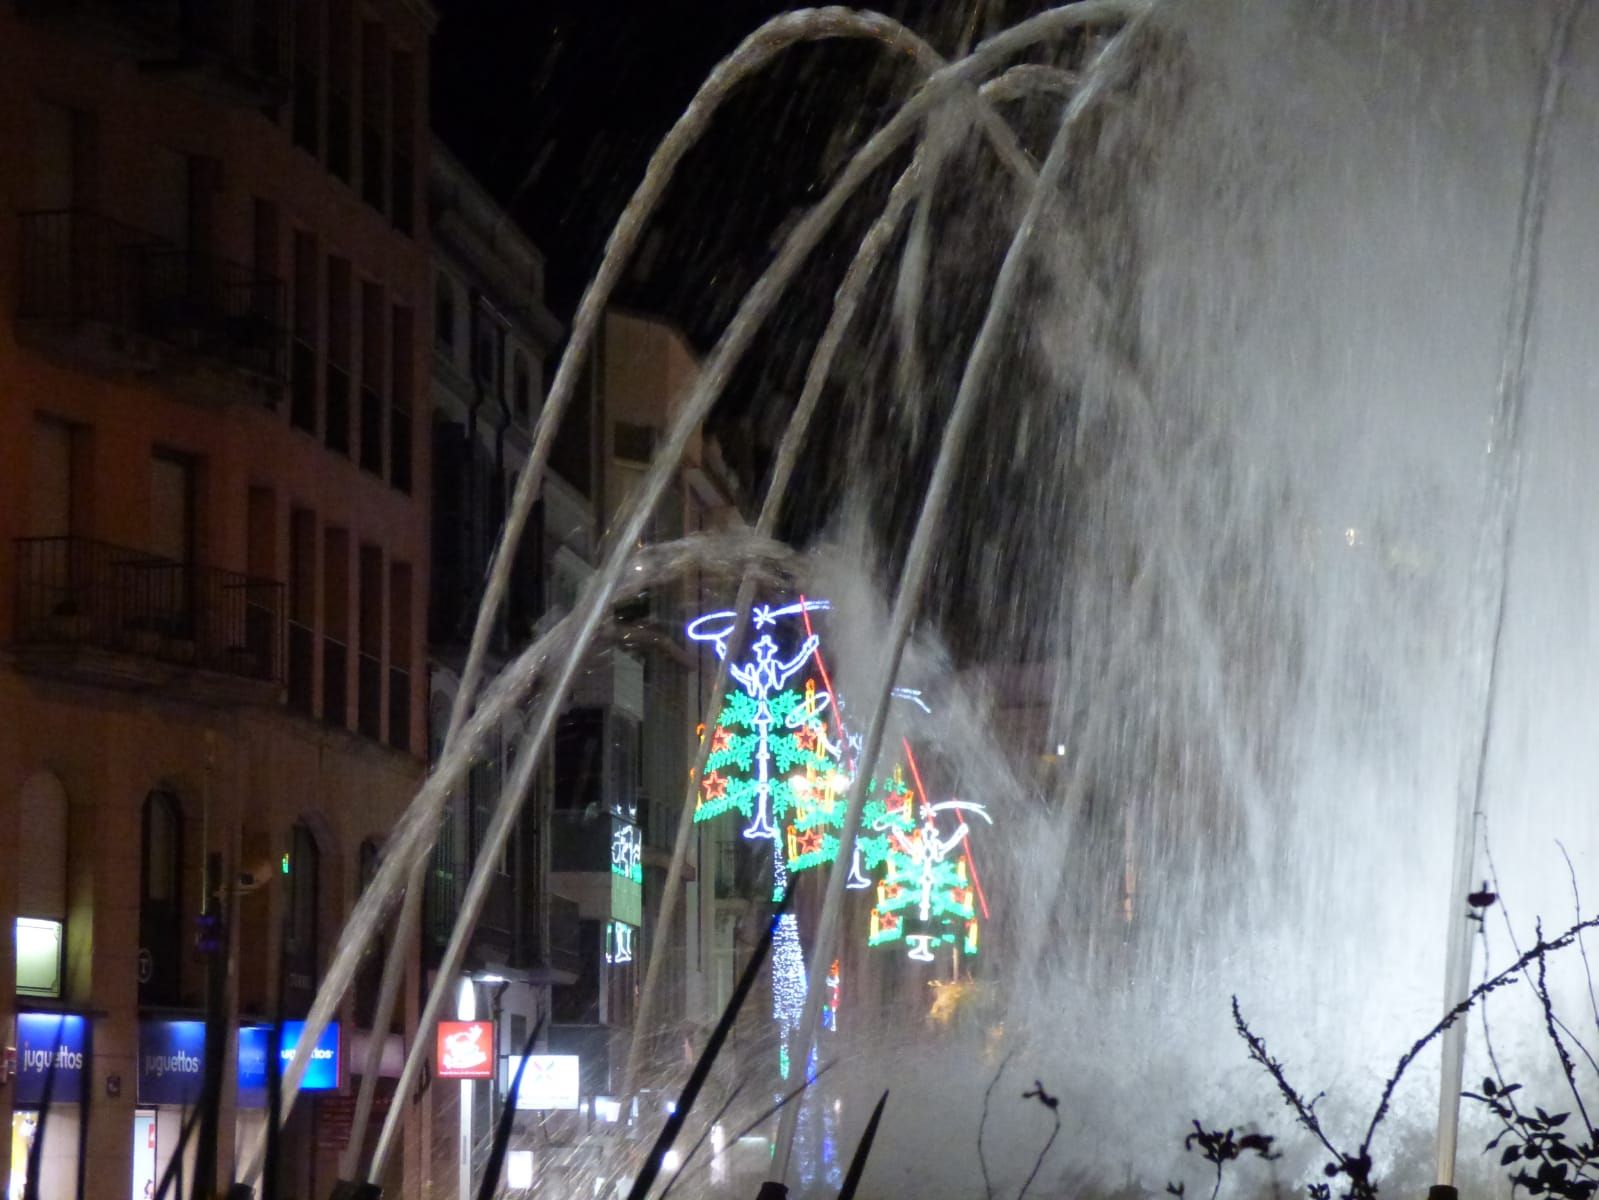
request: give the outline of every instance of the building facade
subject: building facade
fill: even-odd
[[[0,910],[14,915],[19,940],[0,943],[0,1025],[19,1062],[0,1090],[13,1150],[0,1161],[15,1196],[31,1163],[42,1198],[141,1196],[177,1155],[189,1182],[213,1169],[194,1149],[175,1155],[199,1075],[221,1075],[214,1185],[225,1188],[264,1121],[260,1025],[306,1014],[343,923],[423,773],[429,515],[427,414],[431,276],[423,222],[429,10],[409,0],[229,0],[201,6],[21,0],[0,15],[0,400],[0,829],[35,853],[0,856]],[[375,955],[339,1014],[338,1047],[288,1123],[276,1182],[281,1196],[324,1195],[334,1182],[375,989]],[[194,1027],[209,1011],[227,1022],[223,1063],[200,1063]],[[396,1195],[419,1150],[411,1135],[390,1173]]]
[[[433,469],[431,598],[428,625],[430,760],[440,758],[494,548],[530,447],[531,429],[540,411],[546,365],[562,330],[543,303],[543,257],[446,149],[436,144],[431,158],[428,208],[434,254],[431,440]],[[498,859],[485,909],[471,936],[452,1016],[491,1027],[474,1043],[493,1048],[493,1077],[429,1088],[422,1105],[433,1148],[421,1186],[432,1193],[474,1195],[513,1064],[534,1031],[544,1028],[537,1050],[547,1050],[552,985],[576,980],[576,904],[550,897],[549,783],[546,770],[536,782],[506,853]],[[552,471],[541,488],[544,497],[515,558],[510,592],[489,644],[484,676],[491,678],[551,621],[552,581],[586,573],[593,540],[593,509]],[[529,723],[526,711],[508,716],[449,801],[430,869],[422,943],[424,970],[436,971],[453,929],[462,892],[481,855],[483,838]],[[537,1137],[531,1112],[518,1120],[511,1150],[516,1167]]]

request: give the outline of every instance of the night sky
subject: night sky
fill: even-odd
[[[558,315],[567,319],[592,271],[612,223],[643,174],[649,155],[714,64],[766,18],[798,5],[761,0],[439,0],[432,84],[435,129],[529,232],[549,259],[549,300]],[[808,203],[844,148],[855,145],[883,118],[886,101],[905,92],[909,77],[877,48],[841,41],[791,50],[725,114],[687,163],[667,201],[658,236],[645,249],[621,299],[675,319],[702,349],[714,339],[785,217]],[[1003,0],[893,0],[880,6],[927,36],[946,54],[954,48],[978,4],[984,26],[998,22]]]
[[[714,65],[764,20],[796,5],[767,0],[440,0],[432,83],[435,130],[531,235],[549,261],[547,299],[557,316],[567,323],[620,211],[643,175],[649,156]],[[703,353],[708,350],[765,264],[788,220],[815,202],[846,159],[914,88],[917,78],[905,61],[859,41],[835,40],[792,48],[723,110],[704,140],[686,159],[615,303],[671,319]],[[774,444],[799,391],[808,357],[854,249],[909,152],[859,192],[834,234],[821,245],[734,377],[709,423],[747,487],[758,496]],[[1048,4],[1042,0],[885,0],[880,9],[910,25],[945,55]],[[822,507],[785,514],[785,534],[803,539],[826,515]],[[802,472],[823,472],[849,452],[843,445],[821,445],[807,453]],[[828,496],[837,482],[818,476],[795,489],[799,495]],[[907,470],[906,483],[930,466],[928,440]],[[864,321],[863,338],[874,336],[874,322]],[[992,231],[978,228],[973,247]]]

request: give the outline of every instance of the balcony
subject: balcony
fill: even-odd
[[[19,0],[20,15],[105,44],[116,52],[138,58],[141,71],[172,76],[223,103],[258,108],[282,102],[288,84],[284,17],[287,10],[280,0],[208,0],[204,3],[187,3],[182,0]]]
[[[220,366],[262,388],[273,404],[284,377],[286,338],[283,322],[284,291],[282,282],[226,259],[176,247],[151,234],[83,209],[20,213],[22,241],[20,295],[17,310],[19,330],[41,347],[95,370],[192,373],[210,366]]]
[[[283,584],[206,566],[174,562],[148,553],[83,538],[30,538],[17,540],[15,641],[21,666],[101,684],[147,686],[182,680],[189,689],[195,671],[274,687],[283,680]]]

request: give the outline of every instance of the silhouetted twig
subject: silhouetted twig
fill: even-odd
[[[1015,1053],[1014,1049],[1004,1057],[984,1093],[981,1114],[977,1136],[977,1146],[978,1158],[985,1189],[986,1200],[993,1200],[993,1190],[987,1166],[984,1148],[984,1136],[990,1109],[991,1096],[1009,1062]]]
[[[1023,1200],[1060,1132],[1061,1124],[1059,1109],[1059,1099],[1046,1091],[1040,1081],[1036,1080],[1034,1088],[1022,1094],[1024,1099],[1036,1099],[1051,1112],[1054,1120],[1054,1128],[1040,1151],[1030,1172],[1019,1191],[1017,1200]]]
[[[509,1098],[501,1113],[490,1152],[479,1187],[478,1200],[491,1200],[498,1188],[517,1109],[515,1101],[519,1093],[521,1080],[543,1026],[542,1015],[536,1022],[523,1047],[521,1056],[510,1083]]]
[[[715,1126],[722,1118],[743,1090],[743,1082],[739,1082],[732,1090],[719,1108],[706,1123],[701,1135],[683,1158],[680,1166],[662,1190],[659,1200],[665,1200],[677,1182],[683,1178],[703,1144],[710,1136]]]
[[[865,1168],[890,1091],[885,1089],[872,1112],[847,1172],[837,1200],[853,1200]]]
[[[628,1200],[643,1200],[660,1171],[665,1156],[675,1141],[748,995],[752,989],[771,946],[778,922],[786,911],[792,894],[791,889],[777,905],[769,920],[767,927],[716,1026],[713,1030],[655,1144],[630,1189]]]

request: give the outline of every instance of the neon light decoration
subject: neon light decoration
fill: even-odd
[[[827,601],[802,601],[783,607],[757,606],[752,615],[757,638],[748,661],[730,664],[729,677],[741,690],[730,690],[710,735],[712,741],[704,776],[700,783],[694,817],[699,823],[736,810],[749,821],[742,833],[746,839],[780,841],[777,822],[786,820],[803,798],[809,802],[818,794],[816,781],[834,778],[839,748],[828,736],[822,719],[831,701],[815,676],[801,673],[818,661],[819,636],[809,631],[795,650],[784,656],[770,630],[783,618],[805,614],[829,607]],[[728,655],[727,639],[737,614],[719,611],[700,618],[688,626],[689,638],[710,643],[720,658]]]
[[[978,911],[981,895],[970,860],[968,813],[993,824],[983,805],[964,800],[929,803],[909,741],[901,742],[916,785],[914,796],[903,788],[903,777],[897,770],[864,815],[875,835],[865,849],[868,865],[882,870],[869,920],[868,945],[877,946],[904,942],[909,959],[920,962],[934,962],[934,949],[942,945],[958,946],[963,953],[975,956],[980,946]]]
[[[838,746],[827,737],[823,716],[832,700],[806,668],[819,663],[819,638],[810,627],[809,612],[830,609],[828,601],[802,599],[777,609],[763,604],[752,611],[753,629],[758,635],[747,661],[729,664],[729,677],[741,690],[730,690],[710,734],[712,739],[693,819],[699,823],[736,810],[748,820],[742,837],[773,844],[773,901],[782,900],[789,884],[789,863],[779,824],[814,795],[814,780],[833,776]],[[787,912],[779,921],[772,947],[773,1016],[779,1028],[779,1072],[786,1080],[791,1070],[790,1043],[801,1022],[808,986],[796,915]],[[710,644],[720,659],[729,657],[727,639],[736,621],[736,613],[724,611],[705,615],[687,626],[690,639]],[[782,632],[780,621],[801,616],[805,635],[790,653],[781,652],[773,631]]]
[[[636,825],[617,819],[613,825],[613,837],[611,849],[611,867],[612,873],[637,883],[642,883],[642,834],[640,828]]]
[[[635,928],[623,922],[609,921],[607,925],[605,960],[608,964],[625,964],[633,961]]]
[[[791,875],[835,861],[861,739],[844,723],[844,703],[836,693],[810,613],[830,610],[829,602],[802,598],[781,608],[763,604],[752,611],[753,642],[746,660],[729,664],[730,690],[713,726],[705,773],[698,789],[694,819],[701,823],[735,810],[745,818],[744,838],[773,843],[774,901],[784,896]],[[862,828],[855,845],[847,887],[876,890],[867,934],[870,946],[904,945],[911,960],[930,963],[941,946],[969,956],[978,954],[987,906],[971,851],[968,814],[993,824],[983,804],[960,800],[929,801],[909,740],[900,738],[904,754],[868,783]],[[794,916],[781,920],[773,946],[773,1011],[781,1031],[780,1060],[783,1076],[788,1076],[788,1040],[805,1000],[804,965]],[[725,660],[737,614],[721,610],[690,623],[687,636],[712,647]],[[932,711],[919,690],[896,686],[892,695],[926,714]],[[830,986],[828,1019],[836,1021],[836,989]]]

